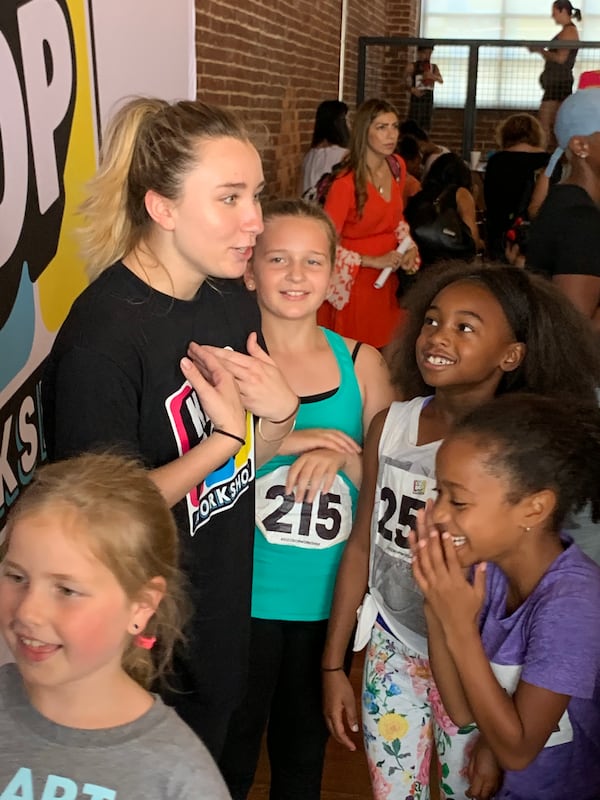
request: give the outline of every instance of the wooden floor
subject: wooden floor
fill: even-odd
[[[355,736],[358,750],[351,753],[332,739],[328,745],[321,795],[322,800],[371,800],[372,796],[366,761],[363,748],[361,734]],[[267,757],[263,746],[255,783],[248,800],[267,800],[269,793],[269,770]],[[364,652],[355,655],[350,678],[357,698],[360,696],[360,690]]]

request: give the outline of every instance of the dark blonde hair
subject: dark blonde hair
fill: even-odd
[[[18,521],[50,509],[58,514],[74,513],[81,522],[76,531],[96,557],[111,571],[130,600],[142,599],[153,579],[160,577],[166,582],[166,592],[144,630],[145,636],[156,636],[157,640],[152,652],[136,646],[133,637],[123,653],[122,668],[140,684],[147,687],[170,667],[174,644],[182,637],[181,630],[188,611],[178,564],[178,535],[174,519],[163,497],[144,468],[134,461],[112,454],[86,454],[71,459],[44,466],[37,470],[32,482],[10,513],[0,554],[3,559],[10,543],[11,532]]]
[[[533,147],[545,148],[546,140],[544,131],[538,120],[533,115],[525,113],[517,113],[510,116],[501,122],[496,129],[496,142],[501,149],[507,149],[518,144],[528,144]]]
[[[180,196],[185,177],[200,160],[199,144],[204,140],[228,137],[249,142],[247,128],[231,111],[198,101],[180,101],[172,104],[156,98],[134,98],[124,105],[112,119],[106,131],[100,154],[100,165],[96,174],[88,184],[88,196],[79,209],[85,220],[78,232],[83,256],[91,279],[97,277],[103,270],[128,253],[141,242],[151,221],[145,207],[145,194],[150,189],[173,201]]]
[[[350,171],[354,172],[356,206],[358,216],[362,216],[367,196],[367,166],[366,161],[369,127],[380,114],[391,113],[395,115],[399,123],[400,119],[398,111],[393,104],[385,100],[374,98],[366,101],[360,105],[355,114],[352,126],[348,153],[341,163],[339,173]]]
[[[263,220],[265,224],[274,218],[293,217],[311,219],[321,223],[327,235],[329,249],[328,253],[331,265],[335,263],[336,250],[338,238],[334,225],[330,218],[318,204],[307,202],[301,199],[281,199],[267,202],[263,206]]]

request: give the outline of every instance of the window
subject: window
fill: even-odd
[[[531,40],[548,41],[554,37],[558,30],[551,17],[552,0],[422,0],[421,36],[440,42],[445,39],[504,40]],[[538,79],[543,67],[542,60],[539,55],[529,53],[527,48],[516,46],[501,47],[480,47],[477,89],[477,108],[500,108],[529,109],[538,107],[542,94]],[[444,84],[436,87],[436,105],[460,108],[465,103],[469,47],[453,46],[440,44],[435,50],[435,58],[444,78]],[[600,41],[600,3],[596,0],[580,0],[575,4],[582,12],[582,21],[577,23],[580,39],[588,41]],[[600,49],[582,48],[578,54],[574,72],[576,85],[581,72],[592,69],[600,69]]]

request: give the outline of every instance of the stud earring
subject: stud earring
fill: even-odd
[[[525,533],[527,533],[531,531],[531,527],[529,526],[521,526]]]
[[[139,631],[140,627],[137,623],[133,623],[133,628],[135,632]]]

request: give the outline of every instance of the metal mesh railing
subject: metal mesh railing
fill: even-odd
[[[581,72],[600,69],[600,42],[561,42],[437,39],[432,59],[439,69],[444,82],[434,84],[431,123],[435,140],[450,136],[452,146],[466,157],[470,150],[493,148],[493,128],[499,120],[518,110],[537,112],[543,93],[539,78],[545,64],[539,54],[530,52],[528,48],[570,49],[578,51],[573,72],[575,89]],[[430,40],[414,38],[361,37],[359,41],[359,58],[357,88],[357,105],[369,96],[381,96],[396,104],[403,119],[409,114],[410,82],[407,73],[416,59],[416,48],[420,45],[426,46]]]

